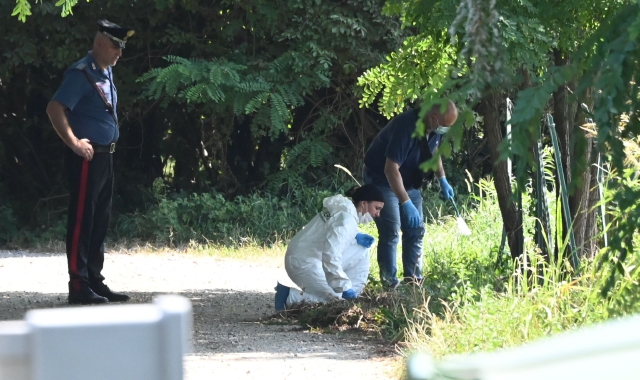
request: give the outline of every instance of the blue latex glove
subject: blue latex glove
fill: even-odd
[[[401,205],[407,224],[411,228],[415,228],[419,227],[421,223],[421,219],[418,211],[414,204],[409,200]]]
[[[357,298],[357,294],[356,293],[353,289],[351,289],[344,291],[342,294],[342,298],[345,299],[355,299]]]
[[[374,242],[375,240],[376,239],[371,236],[367,234],[361,233],[357,233],[356,238],[355,236],[358,245],[362,245],[361,246],[369,249]]]
[[[454,197],[454,193],[453,189],[449,184],[446,178],[447,177],[442,176],[444,177],[439,178],[439,181],[441,189],[441,194],[444,198],[446,200],[452,199]]]

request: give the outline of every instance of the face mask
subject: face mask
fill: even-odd
[[[435,131],[436,134],[441,135],[447,133],[449,131],[449,127],[439,126],[438,127]]]
[[[436,122],[438,126],[435,130],[434,132],[439,135],[441,135],[447,133],[449,129],[449,127],[441,126],[436,117]]]
[[[367,224],[372,222],[374,220],[370,213],[368,212],[367,212],[364,214],[358,212],[358,215],[359,223],[363,224]]]

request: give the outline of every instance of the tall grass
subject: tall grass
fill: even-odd
[[[570,278],[560,265],[548,265],[537,254],[532,241],[525,241],[526,261],[503,260],[498,266],[498,247],[500,243],[502,224],[496,197],[490,186],[481,181],[475,195],[470,196],[464,204],[465,217],[473,233],[470,237],[458,236],[454,219],[446,216],[451,213],[444,207],[435,207],[425,240],[424,265],[425,287],[415,296],[419,298],[417,305],[405,310],[407,325],[402,346],[404,351],[424,350],[439,358],[451,354],[493,350],[517,345],[562,331],[569,330],[640,310],[640,288],[638,284],[640,274],[635,268],[640,264],[636,254],[629,265],[627,275],[618,282],[611,298],[603,298],[600,292],[605,275],[596,270],[595,261],[583,260],[580,274]],[[525,219],[525,228],[531,230],[535,221]]]
[[[449,354],[491,350],[513,346],[548,335],[601,321],[607,318],[606,302],[598,297],[591,278],[584,277],[572,282],[549,283],[543,286],[533,286],[527,291],[516,285],[517,281],[512,280],[506,291],[498,292],[489,287],[476,289],[471,283],[467,285],[463,296],[456,295],[451,300],[429,299],[412,312],[406,334],[406,350],[427,350],[437,357]],[[436,303],[441,303],[436,308],[432,305]]]

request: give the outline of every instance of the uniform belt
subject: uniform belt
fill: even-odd
[[[92,147],[93,147],[94,153],[113,153],[115,150],[115,143],[112,143],[108,145],[102,145],[91,143]]]

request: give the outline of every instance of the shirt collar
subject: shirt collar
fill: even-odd
[[[90,70],[95,73],[99,73],[104,75],[108,75],[109,68],[105,69],[107,70],[102,70],[95,60],[93,56],[92,55],[92,51],[89,51],[86,58],[87,62],[87,64]]]

